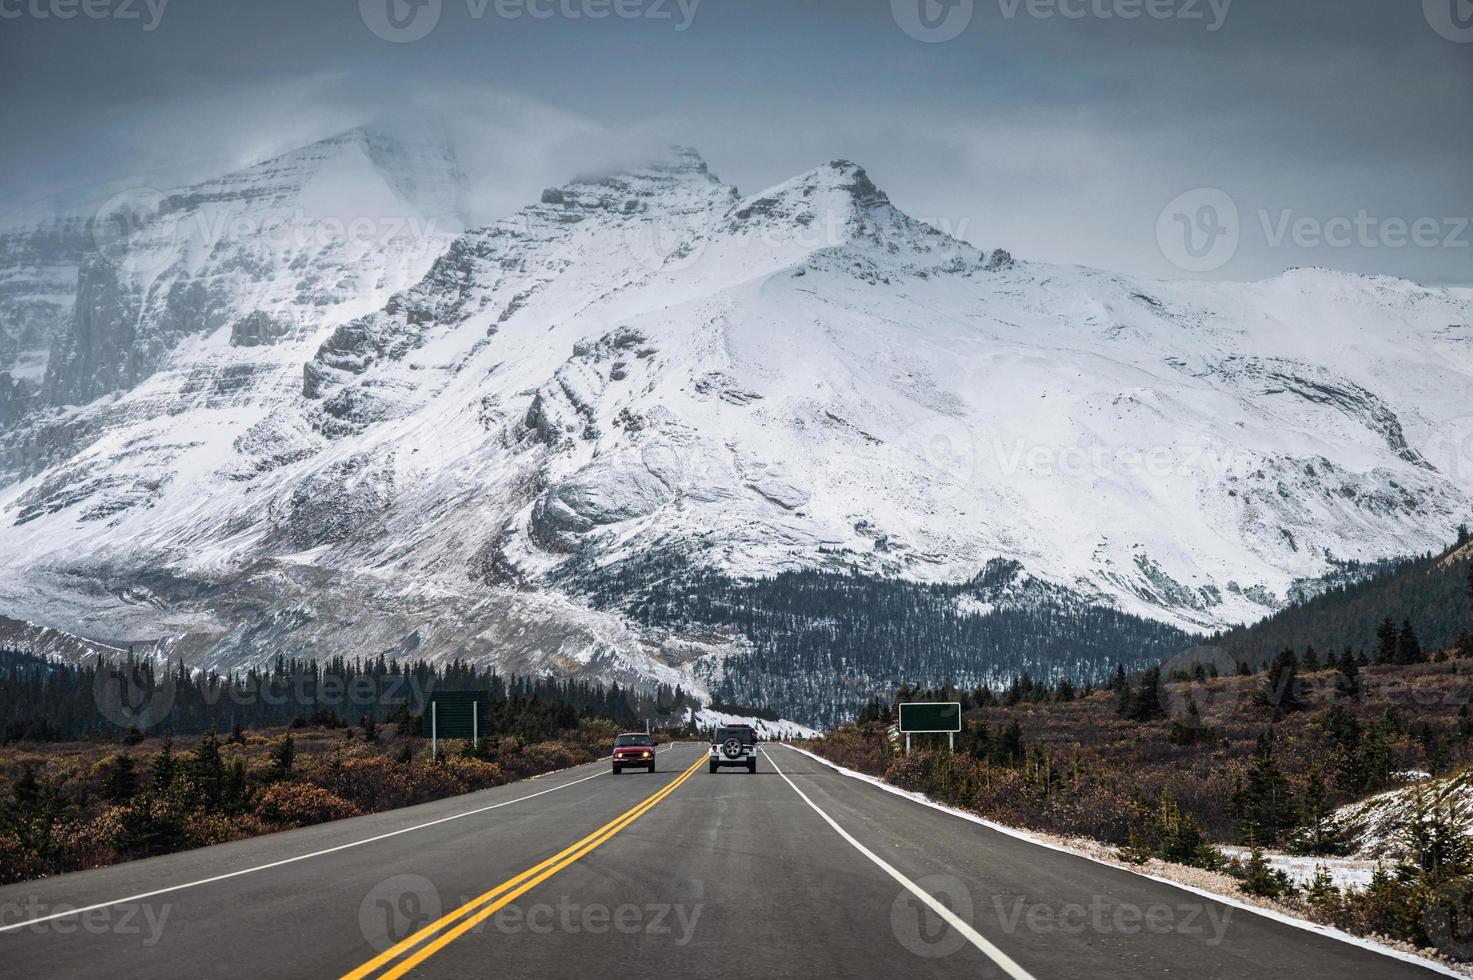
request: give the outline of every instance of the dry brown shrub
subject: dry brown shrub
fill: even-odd
[[[360,811],[353,803],[322,787],[298,782],[283,782],[268,786],[258,797],[258,812],[263,819],[273,824],[293,826],[307,825],[359,815]]]

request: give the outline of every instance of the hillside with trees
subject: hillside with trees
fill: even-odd
[[[1283,609],[1261,621],[1213,637],[1209,643],[1231,658],[1258,666],[1283,648],[1328,650],[1366,652],[1374,661],[1384,644],[1384,622],[1389,618],[1399,630],[1404,623],[1411,623],[1420,644],[1431,649],[1470,649],[1469,631],[1473,628],[1473,543],[1466,528],[1460,528],[1457,543],[1439,554],[1419,556],[1381,565],[1368,575],[1331,585],[1313,597]]]
[[[1162,660],[1201,639],[1173,627],[1086,602],[1070,592],[1029,579],[1016,563],[996,561],[966,583],[925,583],[839,571],[795,570],[764,578],[735,579],[713,570],[694,567],[678,556],[646,554],[600,570],[584,569],[565,582],[603,608],[617,607],[641,625],[652,627],[705,627],[726,638],[740,638],[747,652],[728,657],[711,679],[713,696],[723,702],[764,705],[806,723],[831,724],[852,716],[873,693],[890,691],[909,677],[950,678],[963,685],[999,684],[1016,675],[1104,681],[1121,661],[1133,668]]]

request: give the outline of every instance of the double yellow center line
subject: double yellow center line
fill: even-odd
[[[581,840],[457,908],[344,976],[343,980],[361,980],[387,966],[384,972],[376,974],[379,980],[392,980],[403,975],[520,896],[592,851],[658,804],[694,774],[706,760],[703,755],[689,768],[660,790]]]

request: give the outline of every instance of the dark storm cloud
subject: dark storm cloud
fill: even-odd
[[[135,0],[141,18],[37,16],[63,0],[0,0],[0,72],[7,151],[0,161],[0,204],[15,205],[50,192],[127,174],[193,177],[383,113],[438,114],[455,122],[481,184],[475,204],[481,217],[511,209],[547,185],[640,145],[675,140],[697,145],[720,176],[750,192],[836,156],[860,160],[901,207],[987,247],[1004,246],[1023,256],[1161,275],[1263,276],[1300,263],[1393,273],[1432,282],[1473,283],[1473,231],[1456,240],[1450,224],[1472,214],[1473,39],[1462,41],[1435,6],[1467,0],[1304,0],[838,0],[810,3],[716,0],[442,0],[426,35],[403,44],[375,35],[371,21],[397,3],[395,24],[424,11],[401,0],[335,0],[329,3],[170,1],[148,31],[149,6]],[[1203,188],[1223,191],[1236,208],[1240,240],[1229,260],[1207,271],[1186,270],[1161,241],[1161,211],[1174,197]],[[903,29],[937,22],[970,11],[955,37],[929,44]],[[1436,221],[1446,232],[1436,244],[1401,243],[1396,222]]]

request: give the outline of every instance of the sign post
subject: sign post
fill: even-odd
[[[954,735],[961,730],[961,706],[959,702],[907,702],[899,705],[899,728],[905,735],[906,753],[909,754],[911,746],[911,734],[916,733],[947,733],[949,748],[954,748]]]
[[[490,695],[484,691],[432,691],[427,694],[427,709],[422,718],[422,735],[430,737],[432,744],[432,758],[437,758],[439,737],[470,740],[473,744],[479,741],[481,727],[480,719],[487,710]]]

